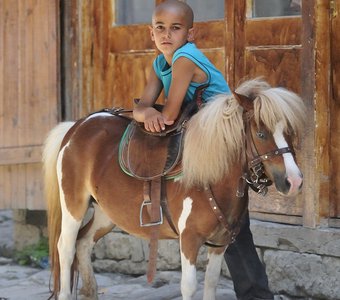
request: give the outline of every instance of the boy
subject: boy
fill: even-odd
[[[231,92],[223,76],[207,58],[192,42],[194,39],[193,16],[192,10],[186,3],[174,0],[164,2],[156,7],[152,17],[152,25],[150,28],[151,39],[154,41],[157,48],[161,53],[155,60],[145,89],[139,102],[135,108],[133,114],[134,118],[139,122],[143,122],[146,130],[153,132],[159,132],[165,129],[165,125],[169,125],[173,124],[179,114],[182,103],[192,101],[196,88],[205,84],[209,84],[202,95],[203,101],[207,101],[209,97],[219,94]],[[152,107],[160,94],[163,88],[164,89],[166,100],[163,111],[159,112]]]
[[[165,125],[172,125],[178,116],[183,102],[193,101],[193,96],[196,88],[205,84],[209,84],[202,95],[203,101],[208,101],[211,96],[223,93],[229,94],[230,90],[223,76],[194,44],[193,11],[186,3],[175,0],[169,0],[162,3],[155,8],[150,29],[151,37],[160,53],[155,60],[146,87],[139,102],[132,113],[136,121],[143,122],[146,130],[153,132],[159,132],[165,129]],[[229,246],[225,254],[225,258],[234,283],[234,288],[238,299],[246,300],[255,299],[273,299],[273,294],[269,291],[267,278],[264,268],[257,255],[249,227],[249,219],[248,215],[235,242]],[[163,88],[167,99],[162,113],[153,108],[153,106],[161,92]]]

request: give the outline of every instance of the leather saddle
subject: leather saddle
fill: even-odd
[[[186,127],[186,123],[189,119],[197,110],[196,103],[192,102],[185,107],[177,121],[172,125],[167,127],[165,131],[158,133],[149,132],[144,129],[143,125],[133,120],[128,126],[120,142],[119,155],[119,159],[121,167],[125,172],[131,176],[141,180],[153,180],[160,177],[168,176],[173,177],[179,175],[181,171],[179,164],[181,158],[183,146],[183,138]],[[161,110],[162,106],[158,105],[156,109]]]

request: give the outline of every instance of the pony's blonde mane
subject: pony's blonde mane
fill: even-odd
[[[183,183],[188,187],[195,185],[202,186],[215,183],[228,173],[235,162],[239,162],[242,156],[244,137],[243,109],[233,95],[219,95],[209,101],[205,105],[199,112],[190,119],[185,137],[183,155]],[[254,117],[257,124],[261,122],[273,133],[276,125],[279,121],[283,122],[285,132],[298,134],[303,127],[303,121],[305,117],[305,109],[301,98],[294,93],[283,88],[271,88],[268,83],[260,79],[255,79],[244,82],[236,89],[236,93],[245,95],[254,100]]]

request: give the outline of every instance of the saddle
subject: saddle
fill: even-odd
[[[181,161],[183,146],[183,139],[187,122],[193,114],[197,112],[202,103],[202,94],[207,86],[205,85],[196,89],[194,97],[194,101],[192,101],[182,107],[180,115],[174,124],[166,127],[165,131],[153,133],[145,130],[144,125],[139,123],[134,120],[129,124],[121,140],[119,150],[119,162],[122,169],[125,173],[144,182],[143,187],[143,201],[140,210],[140,226],[147,227],[151,226],[149,262],[147,276],[149,282],[152,282],[156,269],[156,263],[158,247],[159,227],[163,222],[163,213],[174,232],[178,234],[167,206],[165,180],[171,178],[178,177],[181,173]],[[162,105],[155,105],[156,110],[162,111]],[[144,215],[147,211],[148,215]]]
[[[120,164],[124,172],[135,178],[142,180],[153,180],[157,178],[167,176],[177,166],[180,161],[183,147],[183,138],[186,127],[186,123],[193,114],[197,111],[195,103],[190,103],[183,109],[179,118],[173,125],[167,127],[165,131],[153,133],[145,130],[143,125],[133,120],[128,126],[122,138],[120,145],[119,154]],[[170,175],[174,176],[180,174],[180,168],[176,168],[175,172]],[[163,106],[157,105],[155,108],[161,111]]]

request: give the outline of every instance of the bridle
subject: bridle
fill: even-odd
[[[268,152],[264,154],[259,154],[254,141],[253,136],[251,132],[251,127],[250,123],[253,116],[253,111],[246,111],[243,116],[245,131],[244,142],[246,158],[246,165],[244,168],[243,174],[240,179],[239,187],[237,191],[237,197],[243,197],[246,184],[248,185],[257,193],[264,196],[268,193],[268,188],[272,183],[265,173],[264,168],[263,162],[271,159],[277,156],[282,155],[286,153],[293,153],[293,150],[289,147],[285,147],[276,149]]]

